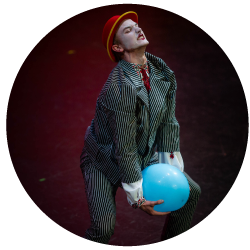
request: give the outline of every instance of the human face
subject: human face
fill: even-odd
[[[131,20],[132,19],[127,19],[121,24],[116,34],[118,40],[123,50],[124,49],[126,51],[132,51],[138,49],[138,48],[147,46],[149,43],[145,35],[142,30],[138,25],[138,24]]]

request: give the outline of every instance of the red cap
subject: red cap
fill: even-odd
[[[104,27],[102,35],[102,41],[104,45],[107,50],[109,56],[112,61],[115,62],[116,60],[114,55],[112,52],[112,48],[114,36],[120,24],[126,19],[130,19],[137,23],[138,23],[138,16],[136,12],[130,11],[119,16],[119,15],[114,16],[108,20]]]

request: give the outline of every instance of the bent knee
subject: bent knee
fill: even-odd
[[[201,189],[199,185],[197,183],[193,189],[193,193],[197,200],[198,198],[199,200],[199,198],[201,194]]]

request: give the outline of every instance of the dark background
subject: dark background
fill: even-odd
[[[102,7],[82,13],[62,23],[42,39],[29,55],[22,66],[14,83],[10,97],[7,116],[7,136],[11,158],[19,179],[27,192],[40,209],[54,221],[74,234],[82,236],[90,223],[81,171],[79,165],[79,158],[83,145],[84,133],[94,115],[96,99],[111,70],[116,64],[111,62],[101,41],[102,29],[107,20],[114,15],[119,15],[131,10],[137,12],[139,17],[139,25],[145,33],[150,43],[147,47],[147,51],[163,59],[175,73],[178,85],[176,115],[181,127],[181,152],[184,160],[185,170],[201,187],[202,193],[193,219],[192,226],[196,225],[212,212],[223,199],[231,188],[239,172],[245,153],[248,134],[248,117],[245,97],[240,81],[234,68],[222,49],[202,30],[182,17],[167,11],[152,7],[128,4]],[[159,241],[165,217],[151,217],[139,210],[133,210],[126,201],[126,194],[120,188],[116,197],[117,207],[117,218],[115,232],[109,244],[125,246],[149,244]]]

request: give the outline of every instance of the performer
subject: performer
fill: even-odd
[[[175,117],[175,98],[177,86],[174,73],[169,68],[162,59],[145,52],[146,47],[149,43],[144,33],[138,25],[138,17],[135,12],[130,11],[118,16],[114,16],[108,20],[103,29],[102,41],[107,50],[109,58],[113,61],[118,63],[109,76],[101,91],[97,100],[95,116],[85,134],[84,145],[80,160],[85,183],[85,188],[91,220],[91,225],[85,233],[85,238],[94,241],[107,244],[114,231],[116,212],[115,195],[118,187],[123,188],[127,195],[127,199],[132,208],[139,208],[150,215],[167,215],[168,222],[164,229],[162,239],[169,239],[189,229],[200,193],[200,187],[184,172],[190,186],[190,195],[186,204],[180,209],[171,213],[156,212],[153,207],[165,201],[146,201],[143,196],[142,181],[142,169],[156,163],[168,163],[184,171],[184,166],[180,150],[179,125]]]

